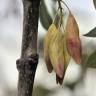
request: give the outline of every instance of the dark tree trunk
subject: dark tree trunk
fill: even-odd
[[[17,68],[19,72],[18,88],[18,96],[32,96],[33,85],[34,83],[35,74],[38,63],[37,45],[37,40],[38,28],[38,24],[39,10],[40,0],[23,0],[24,15],[23,30],[22,44],[21,57],[18,61],[17,59],[16,65],[17,63]]]

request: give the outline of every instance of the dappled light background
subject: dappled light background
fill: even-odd
[[[16,68],[16,58],[17,60],[20,56],[21,50],[22,34],[23,14],[23,9],[22,0],[0,0],[1,1],[0,6],[0,96],[16,96],[18,80],[18,72]],[[67,69],[64,81],[62,86],[57,85],[56,83],[55,76],[54,72],[51,74],[48,73],[46,67],[43,57],[43,51],[42,42],[43,38],[47,31],[43,28],[39,19],[38,44],[38,52],[40,56],[35,78],[35,85],[34,89],[33,96],[96,96],[96,90],[96,69],[88,68],[84,76],[83,80],[75,85],[74,81],[75,82],[79,80],[82,74],[82,69],[80,65],[75,64],[74,60],[72,59]],[[95,49],[96,51],[96,41],[95,37],[94,39],[88,37],[84,37],[83,35],[88,32],[96,26],[96,11],[93,5],[93,0],[65,0],[66,3],[69,7],[73,13],[76,19],[80,29],[80,37],[82,41],[83,49],[83,53],[86,53],[91,54]],[[51,7],[53,7],[53,3],[52,0],[44,0],[47,2],[45,2],[47,6],[49,12],[52,18],[54,17],[52,13]]]

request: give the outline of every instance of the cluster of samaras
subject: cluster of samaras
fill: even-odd
[[[79,36],[79,30],[78,25],[74,17],[70,11],[65,28],[63,26],[63,31],[61,27],[63,25],[61,24],[57,25],[53,23],[50,26],[44,40],[44,57],[47,67],[49,73],[53,72],[52,71],[53,69],[56,73],[56,82],[60,84],[62,84],[66,69],[69,63],[71,56],[74,59],[77,64],[80,64],[81,62],[81,42]]]

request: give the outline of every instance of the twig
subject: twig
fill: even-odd
[[[60,27],[62,24],[62,9],[63,9],[61,5],[61,0],[57,0],[58,2],[59,7],[61,16],[60,17]]]
[[[71,12],[69,8],[65,2],[61,0],[61,1],[67,8],[69,12],[70,14]]]
[[[23,0],[24,11],[24,15],[23,30],[22,46],[21,54],[21,58],[18,60],[17,60],[16,64],[17,62],[17,68],[19,72],[18,88],[18,96],[32,96],[33,85],[34,83],[35,74],[38,63],[37,45],[37,40],[38,28],[38,24],[39,10],[40,0]]]

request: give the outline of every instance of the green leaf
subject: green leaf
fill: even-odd
[[[42,25],[45,29],[48,29],[52,22],[52,20],[51,16],[50,16],[46,6],[44,0],[41,0],[40,11],[40,21]]]
[[[96,37],[96,27],[93,29],[88,33],[83,36],[92,37]]]
[[[92,53],[88,58],[86,64],[86,66],[92,68],[96,68],[96,51]]]
[[[96,9],[96,0],[93,0],[93,2]]]
[[[31,96],[49,96],[49,94],[53,94],[54,92],[54,90],[47,89],[45,86],[41,85],[38,85],[34,87],[33,90],[33,95]]]

